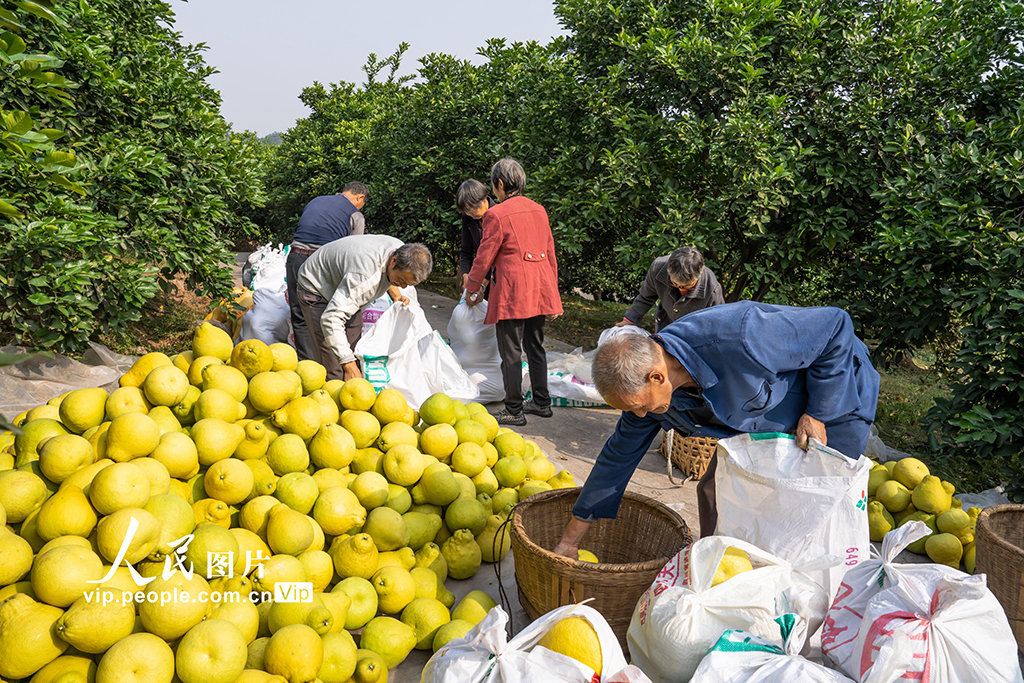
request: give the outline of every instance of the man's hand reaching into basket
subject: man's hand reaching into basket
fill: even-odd
[[[565,530],[560,541],[552,551],[555,553],[577,561],[578,555],[579,544],[589,528],[590,523],[573,517],[570,521]]]

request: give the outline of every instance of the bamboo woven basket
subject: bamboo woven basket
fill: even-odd
[[[692,542],[691,534],[684,520],[670,508],[650,498],[629,492],[625,494],[616,519],[601,519],[592,524],[581,545],[602,560],[600,564],[588,563],[563,557],[552,552],[572,514],[580,488],[556,490],[535,495],[518,504],[513,513],[511,542],[520,604],[533,620],[555,608],[593,598],[589,604],[606,618],[625,650],[626,634],[636,603],[668,561],[680,550]]]
[[[1018,650],[1024,651],[1024,505],[1000,505],[987,508],[980,514],[976,524],[976,573],[987,574],[987,584],[1002,605],[1018,644]]]
[[[685,437],[679,434],[674,430],[669,430],[663,433],[663,439],[659,451],[662,455],[670,460],[689,479],[698,480],[704,475],[717,450],[717,439],[708,437]],[[671,466],[668,473],[671,480]]]

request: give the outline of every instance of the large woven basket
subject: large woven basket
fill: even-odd
[[[693,541],[685,521],[670,508],[650,498],[629,492],[625,494],[616,519],[601,519],[592,524],[580,546],[595,553],[601,564],[589,563],[567,558],[552,552],[572,516],[572,508],[581,489],[556,489],[532,496],[520,503],[514,510],[511,541],[520,603],[533,620],[555,608],[593,598],[589,604],[606,618],[625,650],[626,634],[636,603],[668,561],[680,550]]]
[[[659,451],[663,457],[669,458],[674,465],[689,479],[698,480],[704,475],[717,449],[717,439],[706,437],[684,437],[673,430],[669,430],[663,433],[663,439]],[[671,479],[671,468],[669,475]]]
[[[987,508],[980,514],[976,524],[976,573],[987,574],[987,584],[1003,607],[1017,641],[1019,650],[1024,651],[1024,583],[1024,505],[1000,505]]]

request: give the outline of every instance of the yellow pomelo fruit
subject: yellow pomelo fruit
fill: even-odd
[[[389,669],[396,667],[403,661],[417,644],[416,632],[413,627],[397,619],[385,616],[373,618],[361,631],[360,645],[362,649],[367,649],[378,654]]]
[[[247,496],[252,489],[254,481],[252,470],[242,461],[232,458],[228,458],[214,463],[207,471],[204,478],[204,488],[210,497],[232,504],[241,503]]]
[[[412,492],[414,503],[426,502],[434,505],[445,506],[449,504],[459,496],[460,488],[454,477],[450,468],[442,463],[438,462],[429,464],[425,469],[419,483],[414,487]],[[423,500],[416,500],[419,496]]]
[[[412,427],[403,422],[391,422],[382,426],[376,445],[380,450],[386,453],[393,447],[402,444],[415,448],[418,444],[420,436]]]
[[[38,600],[57,607],[64,608],[68,607],[89,590],[95,588],[86,581],[99,581],[103,576],[103,562],[91,549],[73,545],[65,545],[53,548],[38,556],[34,562],[31,573],[32,586]]]
[[[302,380],[296,371],[288,370],[279,370],[278,373],[292,382],[293,390],[293,394],[290,398],[297,398],[303,396],[303,389]]]
[[[877,488],[883,483],[891,479],[890,471],[883,465],[874,465],[869,472],[868,491],[868,496],[872,497],[876,496]]]
[[[113,420],[106,433],[106,447],[105,456],[116,462],[125,462],[135,458],[147,456],[156,448],[159,443],[161,436],[160,428],[154,420],[147,415],[140,413],[128,413]]]
[[[118,558],[119,552],[129,537],[130,529],[135,526],[135,530],[124,556],[124,560],[133,565],[143,560],[155,550],[160,540],[160,522],[149,512],[139,507],[126,507],[102,518],[97,527],[97,544],[101,555],[107,562],[112,562]]]
[[[319,488],[312,476],[303,472],[289,472],[278,479],[274,495],[287,506],[305,515],[311,511],[320,493]]]
[[[419,436],[419,446],[423,453],[430,455],[442,462],[447,462],[456,448],[459,444],[458,435],[453,426],[447,423],[440,423],[427,427]]]
[[[409,571],[415,582],[415,597],[420,598],[427,597],[436,599],[438,586],[438,577],[433,571],[425,567],[417,567],[414,565]]]
[[[31,679],[31,683],[89,683],[95,680],[97,664],[93,659],[83,655],[70,655],[66,654],[58,657],[40,669]]]
[[[291,400],[283,407],[273,413],[272,418],[274,424],[285,432],[297,435],[305,441],[309,441],[316,434],[320,427],[322,414],[320,406],[316,401],[307,397],[300,397]]]
[[[111,421],[123,415],[134,413],[147,414],[151,406],[140,388],[123,386],[111,392],[105,404],[106,420]]]
[[[484,509],[483,505],[474,498],[458,498],[449,505],[445,514],[445,522],[449,530],[453,532],[458,529],[469,529],[474,537],[480,534],[484,529],[489,511]]]
[[[302,391],[303,395],[307,395],[321,388],[326,380],[326,368],[318,362],[311,360],[300,360],[297,364],[295,371],[300,377],[302,384]]]
[[[382,657],[378,654],[370,650],[360,648],[357,651],[357,661],[356,668],[351,680],[355,683],[387,683],[389,678],[388,669]]]
[[[311,462],[318,468],[328,468],[341,469],[349,466],[356,454],[356,444],[354,438],[341,424],[323,424],[309,443],[308,451]]]
[[[56,632],[59,637],[81,652],[93,654],[103,653],[120,640],[133,632],[136,619],[134,605],[130,602],[126,604],[118,600],[110,601],[105,605],[96,597],[89,601],[84,596],[77,598],[56,623]]]
[[[295,370],[298,362],[297,354],[295,348],[289,344],[283,343],[275,343],[268,346],[273,358],[272,371],[285,370]]]
[[[271,634],[275,633],[283,627],[294,624],[305,624],[321,635],[330,631],[333,626],[333,616],[325,607],[319,595],[314,594],[310,600],[303,602],[298,601],[276,602],[271,606],[268,616],[268,626]]]
[[[239,516],[239,523],[241,527],[258,535],[262,540],[266,541],[266,526],[270,509],[281,503],[271,495],[261,495],[246,503],[241,510]]]
[[[273,683],[282,683],[287,680],[282,677],[275,677],[263,671],[264,663],[264,651],[270,639],[269,635],[259,637],[248,645],[247,669],[243,673],[244,677],[247,671],[257,670],[259,674],[273,677]],[[251,683],[267,683],[262,678]],[[263,605],[268,603],[260,603]]]
[[[402,514],[403,519],[410,534],[408,545],[412,550],[417,551],[433,539],[443,523],[441,517],[437,514],[409,511]]]
[[[534,495],[548,491],[553,490],[551,486],[546,481],[531,481],[527,480],[520,488],[519,497],[520,502]]]
[[[151,371],[158,367],[165,366],[172,366],[171,360],[164,354],[159,352],[153,352],[141,356],[119,380],[120,387],[141,387],[144,381]]]
[[[578,549],[578,559],[581,561],[595,563],[595,564],[600,562],[596,555],[590,551],[583,549]]]
[[[68,545],[72,545],[96,551],[89,539],[81,536],[71,535],[64,535],[53,539],[45,543],[36,554],[40,555],[53,548]]]
[[[56,622],[63,613],[61,609],[35,601],[25,594],[15,594],[0,603],[0,676],[11,679],[27,678],[63,653],[68,647],[67,643],[56,637]]]
[[[929,471],[926,465],[916,458],[908,457],[900,460],[895,463],[891,474],[893,479],[900,483],[909,490],[915,489],[924,478],[929,475]]]
[[[492,469],[496,479],[502,487],[509,488],[515,488],[525,481],[527,474],[526,464],[523,459],[517,456],[509,456],[498,459],[499,460]]]
[[[14,444],[15,448],[16,465],[20,466],[38,459],[38,446],[45,440],[53,436],[69,434],[68,429],[58,421],[53,419],[39,419],[23,425],[21,435],[16,436]]]
[[[883,504],[888,511],[894,514],[905,510],[911,501],[911,494],[904,485],[894,479],[891,479],[880,484],[876,492],[876,499]]]
[[[157,519],[160,525],[160,535],[156,549],[151,554],[150,559],[157,561],[163,560],[167,556],[173,554],[183,538],[195,528],[196,524],[193,510],[187,501],[178,496],[169,493],[151,496],[143,508]],[[170,545],[177,541],[176,547]]]
[[[452,426],[455,422],[454,405],[450,397],[442,393],[435,393],[428,398],[420,407],[420,416],[424,423],[431,425],[446,424]]]
[[[472,414],[470,419],[478,422],[485,428],[486,438],[487,442],[492,442],[496,437],[498,433],[499,427],[497,420],[485,410]]]
[[[201,592],[210,593],[210,584],[196,570],[191,578],[187,578],[182,572],[178,571],[166,579],[160,574],[144,589],[159,594],[163,591],[168,591],[173,596],[176,589],[179,595],[183,592],[188,592],[192,599],[175,599],[167,601],[162,605],[158,602],[146,601],[138,603],[138,613],[143,627],[148,631],[168,641],[172,641],[182,636],[209,616],[213,604],[196,599]]]
[[[252,420],[242,420],[238,424],[243,427],[244,435],[243,439],[235,449],[233,456],[241,460],[256,460],[265,456],[269,447],[270,440],[268,431],[262,423]]]
[[[314,531],[309,518],[283,504],[271,508],[268,518],[267,527],[267,542],[274,554],[284,554],[296,556],[310,548],[314,539]]]
[[[349,606],[346,615],[344,627],[349,630],[355,630],[363,627],[378,611],[378,600],[376,591],[370,581],[361,577],[353,576],[345,578],[334,587],[332,593],[342,593],[349,598]]]
[[[234,624],[241,633],[246,645],[255,641],[258,632],[259,622],[259,616],[257,606],[248,600],[248,591],[245,591],[244,599],[221,602],[211,609],[210,620],[223,620]]]
[[[964,551],[964,557],[963,557],[965,569],[969,574],[974,574],[976,566],[976,547],[974,543],[970,543]]]
[[[353,480],[356,475],[369,471],[375,471],[380,474],[384,474],[383,461],[384,453],[373,447],[369,448],[357,449],[355,457],[350,466],[350,470]]]
[[[897,526],[902,526],[912,521],[923,521],[929,529],[931,533],[926,537],[913,542],[907,546],[907,550],[919,554],[926,554],[926,543],[928,538],[937,531],[936,520],[935,515],[921,511],[915,511],[915,512],[902,518],[897,522]]]
[[[949,533],[937,533],[928,537],[925,544],[925,549],[929,558],[934,562],[959,569],[961,558],[963,554],[963,546],[957,537]]]
[[[270,348],[263,342],[257,339],[248,339],[240,342],[234,346],[228,363],[242,372],[250,380],[258,374],[271,371],[274,364],[274,355]]]
[[[378,558],[379,552],[369,534],[362,533],[355,536],[347,537],[333,545],[330,552],[336,573],[342,578],[356,577],[369,580],[378,570]]]
[[[175,659],[175,673],[182,683],[234,683],[244,670],[247,657],[247,644],[244,636],[234,623],[221,619],[210,619],[195,626],[184,635],[177,647]]]
[[[258,572],[254,569],[250,576],[257,590],[273,593],[275,585],[280,582],[302,582],[307,580],[304,568],[301,563],[296,557],[289,555],[275,555],[263,563],[263,576],[259,576]]]
[[[357,496],[361,505],[368,510],[381,506],[387,499],[389,491],[387,479],[382,475],[374,471],[367,471],[357,475],[348,488]]]
[[[276,372],[262,372],[249,379],[248,399],[259,412],[269,414],[281,408],[294,398],[294,383],[283,375]]]
[[[79,488],[72,486],[60,490],[52,496],[41,506],[36,521],[38,534],[43,540],[48,541],[67,535],[86,537],[92,532],[98,521],[96,513],[85,494]]]
[[[413,628],[416,640],[415,649],[430,650],[436,633],[442,626],[450,621],[451,617],[447,608],[439,601],[432,597],[417,597],[402,611],[401,622]]]
[[[382,612],[388,614],[399,614],[415,598],[415,582],[408,570],[401,566],[391,565],[382,567],[375,572],[370,581],[378,597],[378,609]]]
[[[868,503],[868,521],[870,537],[872,541],[878,542],[882,541],[884,535],[893,529],[896,525],[892,516],[879,501],[875,500]]]
[[[337,486],[347,487],[348,477],[340,470],[332,468],[320,468],[315,471],[312,476],[317,485],[320,489],[321,493],[327,489]]]
[[[493,439],[493,444],[499,455],[499,460],[511,456],[524,457],[526,449],[526,443],[522,436],[512,431],[500,433]]]
[[[397,566],[409,570],[415,567],[416,558],[413,550],[409,547],[402,547],[397,550],[380,552],[378,556],[378,569],[388,566]]]
[[[317,674],[317,679],[324,683],[346,683],[354,674],[357,662],[357,650],[354,640],[347,631],[328,633],[322,637],[324,651],[322,664]]]
[[[59,421],[60,415],[58,406],[46,405],[38,406],[28,411],[24,420],[25,424],[29,423],[36,420],[47,419]]]
[[[740,573],[753,570],[753,568],[748,555],[742,550],[731,546],[726,548],[723,558],[716,571],[712,585],[713,587],[727,580]]]
[[[154,368],[146,377],[141,387],[148,401],[155,406],[164,406],[168,407],[176,405],[185,398],[190,385],[186,373],[173,365],[165,365]]]
[[[207,391],[211,389],[221,389],[231,395],[235,400],[240,402],[245,399],[248,391],[248,380],[240,370],[229,365],[210,364],[202,369],[202,390]]]
[[[502,526],[506,519],[496,514],[487,515],[485,526],[482,532],[476,536],[476,542],[480,548],[482,560],[488,562],[500,562],[511,548],[511,533],[507,524],[503,529]]]
[[[527,468],[527,478],[534,481],[542,481],[546,482],[556,474],[556,467],[543,455],[528,457],[525,461]]]
[[[182,428],[180,423],[170,407],[159,405],[152,408],[147,415],[156,422],[160,430],[161,435],[172,432],[182,432]]]
[[[459,444],[451,454],[451,466],[454,471],[465,475],[471,478],[479,474],[486,468],[487,458],[483,448],[475,442],[465,442]]]
[[[435,653],[446,645],[452,640],[464,637],[475,625],[467,621],[453,618],[449,623],[442,626],[438,629],[432,642],[432,649]]]
[[[358,497],[346,487],[331,487],[321,492],[313,507],[312,516],[327,535],[335,536],[347,533],[355,528],[363,526],[366,520],[367,511],[360,503]]]
[[[308,450],[301,436],[289,433],[281,435],[269,444],[266,456],[266,460],[277,476],[282,476],[291,472],[304,472],[309,465],[310,458]]]
[[[60,488],[65,488],[70,486],[74,486],[82,489],[85,494],[88,495],[91,484],[96,474],[101,470],[114,464],[110,459],[102,459],[77,471],[70,475],[61,483]]]
[[[145,469],[131,462],[122,462],[112,464],[99,470],[93,478],[89,488],[89,498],[92,505],[100,515],[109,515],[121,509],[132,507],[139,508],[144,506],[151,494],[151,485]]]
[[[264,540],[255,533],[244,528],[231,528],[230,532],[235,538],[239,547],[239,551],[235,561],[235,579],[247,575],[257,568],[258,563],[268,559],[273,555],[269,547]],[[242,596],[248,598],[247,594]]]
[[[236,422],[238,418],[238,402],[229,392],[216,388],[211,388],[201,392],[193,407],[193,418],[195,422],[210,418],[218,419],[230,423]]]
[[[943,533],[950,533],[957,537],[965,547],[969,544],[974,541],[975,535],[972,520],[969,514],[961,508],[951,508],[951,509],[937,516],[936,521],[937,530]]]
[[[373,540],[378,550],[384,552],[398,549],[407,546],[410,540],[410,533],[402,516],[395,510],[385,507],[379,507],[369,511],[363,526],[363,533],[368,534]]]
[[[158,444],[149,457],[163,464],[171,477],[178,479],[188,479],[198,473],[199,467],[198,452],[192,439],[188,436],[179,432],[169,432],[162,435]]]
[[[471,479],[474,485],[477,495],[484,494],[492,496],[499,490],[500,486],[490,467],[484,467],[481,472]]]
[[[310,393],[307,397],[319,404],[321,411],[321,425],[337,423],[340,413],[337,405],[331,397],[329,393],[323,389],[319,389]]]
[[[144,457],[136,459],[130,462],[140,468],[145,472],[150,483],[150,496],[161,495],[169,492],[170,484],[170,476],[166,468],[162,463],[150,457]]]
[[[370,382],[363,378],[357,378],[346,381],[338,393],[338,398],[341,408],[346,410],[369,411],[372,407],[376,399],[376,390]]]
[[[330,555],[322,550],[308,550],[297,556],[303,565],[309,581],[312,582],[314,591],[318,593],[323,592],[334,577],[333,561]]]
[[[452,578],[460,580],[469,578],[474,575],[479,568],[482,558],[480,550],[471,531],[467,529],[458,529],[441,545],[441,553],[444,557],[448,569],[448,573]]]
[[[203,356],[212,356],[226,363],[230,359],[233,345],[230,335],[218,327],[208,322],[204,322],[194,331],[192,345],[193,356],[198,359]]]
[[[195,521],[197,525],[209,523],[221,526],[226,529],[230,527],[231,506],[225,502],[210,498],[201,498],[192,504]]]
[[[303,624],[291,624],[283,627],[272,635],[264,651],[264,665],[267,672],[282,676],[292,683],[301,683],[315,680],[323,662],[323,643],[319,635],[310,627]]]
[[[466,595],[451,612],[452,619],[460,619],[469,622],[474,626],[484,619],[487,613],[497,605],[496,601],[488,594],[479,590],[473,590]]]
[[[931,475],[926,475],[913,490],[911,499],[916,509],[936,515],[942,514],[951,508],[951,494],[943,487],[943,483],[938,477]]]
[[[0,525],[0,586],[10,586],[29,573],[33,562],[33,549],[29,542]]]
[[[600,642],[596,632],[591,624],[585,619],[581,617],[568,617],[557,622],[539,641],[538,645],[572,658],[592,669],[600,676],[603,668],[603,660]]]
[[[384,388],[377,396],[372,408],[370,410],[371,414],[383,425],[393,422],[399,422],[403,421],[409,408],[408,404],[404,396],[398,390],[391,388]]]
[[[402,514],[408,511],[412,504],[411,494],[407,488],[396,484],[391,483],[388,487],[389,491],[387,500],[385,502],[385,506],[389,507]]]
[[[459,439],[459,443],[474,443],[480,447],[487,442],[487,430],[481,423],[471,419],[458,420],[454,426]]]
[[[190,435],[196,446],[200,466],[209,466],[216,462],[230,457],[244,438],[245,434],[244,430],[241,426],[215,418],[208,418],[197,421],[191,428]]]
[[[171,407],[171,411],[182,425],[191,425],[196,421],[194,413],[195,405],[202,393],[200,387],[191,384],[184,397],[177,405]]]
[[[369,412],[353,410],[346,410],[339,418],[341,426],[347,430],[353,438],[357,449],[364,449],[372,445],[379,437],[381,426],[379,421]]]
[[[200,523],[192,532],[194,537],[185,553],[186,558],[193,563],[195,575],[215,578],[233,567],[234,558],[238,558],[239,544],[234,535],[226,528],[217,524],[209,523]]]
[[[158,637],[148,633],[134,633],[119,641],[104,654],[97,667],[96,683],[166,683],[172,680],[174,673],[174,653],[166,642]]]
[[[554,489],[563,488],[575,488],[577,485],[571,472],[567,470],[562,470],[547,481]]]
[[[425,567],[431,569],[438,577],[438,598],[441,599],[442,591],[444,584],[448,576],[447,562],[442,554],[439,546],[433,542],[427,542],[420,550],[415,553],[416,562],[414,567]],[[454,605],[454,599],[452,599],[452,605]]]
[[[191,364],[194,360],[194,353],[189,349],[171,357],[172,364],[186,374]]]
[[[95,454],[93,447],[85,438],[72,434],[52,436],[38,447],[40,469],[44,476],[52,482],[59,484],[74,472],[94,462]]]
[[[223,365],[224,361],[218,358],[211,356],[199,356],[194,359],[186,373],[191,385],[201,389],[204,381],[203,372],[209,365]]]
[[[102,423],[106,412],[106,402],[109,395],[104,388],[94,387],[74,390],[68,393],[62,401],[59,410],[59,418],[61,423],[74,433],[79,434]]]

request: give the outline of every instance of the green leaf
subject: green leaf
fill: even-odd
[[[41,18],[54,23],[59,23],[58,18],[51,10],[39,3],[29,0],[14,0],[14,4],[22,9],[31,13]]]
[[[24,214],[19,211],[12,205],[0,198],[0,214],[10,216],[16,218],[24,218]]]
[[[44,164],[50,165],[72,167],[77,164],[77,159],[74,153],[55,150],[46,153],[43,160]]]

